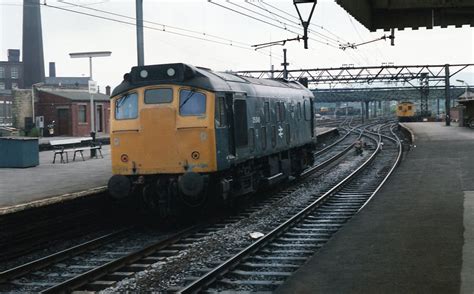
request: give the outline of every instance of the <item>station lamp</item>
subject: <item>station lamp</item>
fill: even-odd
[[[303,41],[304,39],[304,48],[308,50],[308,29],[315,7],[317,3],[317,0],[293,0],[293,3],[297,11],[300,20],[304,30]],[[300,11],[299,5],[301,8],[306,7],[310,6],[306,4],[312,4],[311,9],[307,18],[304,20]],[[307,8],[304,9],[307,10]]]

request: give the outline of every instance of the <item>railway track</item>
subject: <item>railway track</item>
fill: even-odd
[[[228,224],[240,221],[266,205],[270,205],[289,194],[293,193],[296,189],[290,187],[243,211],[237,215],[211,225],[205,224],[185,229],[179,233],[166,236],[156,236],[152,243],[149,236],[140,242],[139,240],[130,246],[120,246],[120,240],[141,239],[126,230],[117,232],[108,236],[93,241],[86,245],[80,245],[73,249],[69,249],[50,257],[45,258],[41,261],[36,261],[11,270],[0,273],[0,291],[40,291],[45,293],[68,292],[74,290],[80,290],[97,291],[113,285],[118,281],[131,276],[137,272],[145,270],[152,265],[171,257],[179,255],[181,250],[188,248],[200,240],[214,233]],[[327,159],[320,161],[304,176],[309,176],[334,162],[350,150],[352,145],[351,140],[355,140],[360,134],[354,135],[353,129],[325,150],[321,150],[319,155],[332,153]],[[345,146],[342,150],[333,151],[338,144]],[[58,275],[58,268],[63,270]]]
[[[321,248],[339,228],[364,207],[367,202],[375,195],[399,162],[402,150],[399,139],[391,132],[392,136],[382,135],[378,126],[377,133],[370,132],[366,135],[377,140],[377,147],[372,155],[355,171],[315,201],[275,229],[257,241],[183,288],[178,290],[181,293],[194,293],[204,291],[210,292],[219,291],[273,291],[311,256]],[[375,159],[389,160],[390,164],[377,165]],[[373,180],[367,179],[372,175]],[[384,146],[382,151],[380,146]]]

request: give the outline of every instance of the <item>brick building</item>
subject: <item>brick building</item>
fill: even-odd
[[[14,49],[8,49],[8,61],[0,61],[0,124],[11,124],[12,113],[11,109],[12,101],[12,89],[23,88],[23,64],[20,60],[20,50]]]
[[[48,124],[55,122],[54,131],[54,135],[75,136],[89,136],[91,127],[90,124],[90,95],[87,90],[62,89],[42,87],[38,89],[35,100],[36,115],[44,117],[45,130]],[[108,95],[98,93],[93,95],[95,110],[95,126],[97,133],[109,133],[109,120],[110,104]]]

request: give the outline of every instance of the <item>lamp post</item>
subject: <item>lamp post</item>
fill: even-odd
[[[97,51],[93,52],[85,52],[71,53],[69,54],[71,58],[89,58],[89,68],[90,74],[89,81],[93,81],[92,70],[92,58],[97,57],[107,57],[111,55],[111,51]],[[94,102],[93,94],[89,89],[90,97],[90,109],[91,131],[91,136],[95,136],[95,130],[94,111],[95,113]]]
[[[465,98],[467,99],[468,86],[470,86],[463,80],[461,80],[457,79],[456,81],[464,84],[465,86]]]

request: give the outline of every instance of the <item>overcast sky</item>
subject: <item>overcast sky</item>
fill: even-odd
[[[302,34],[302,30],[288,26],[297,14],[291,0],[251,1],[255,6],[240,0],[230,3],[223,0],[212,0],[219,4],[251,14],[240,7],[253,10],[269,17],[255,16],[260,19],[275,23],[276,16],[268,13],[266,9],[285,17],[278,25],[287,25],[287,31],[228,10],[205,0],[180,1],[144,0],[144,20],[161,24],[167,27],[151,23],[145,24],[155,29],[145,29],[145,64],[180,62],[221,70],[269,69],[272,62],[278,69],[282,60],[282,46],[271,47],[272,57],[269,49],[254,51],[249,45],[296,37],[292,31]],[[338,67],[343,64],[366,65],[379,65],[383,62],[392,62],[400,65],[419,64],[474,63],[474,28],[469,27],[426,30],[427,29],[396,31],[396,46],[391,47],[389,41],[380,41],[354,49],[339,50],[335,41],[357,43],[378,38],[384,35],[383,31],[369,32],[332,0],[319,0],[312,21],[312,31],[309,50],[303,49],[303,43],[293,42],[287,44],[290,68],[307,68]],[[106,85],[117,86],[124,73],[137,63],[135,29],[132,25],[92,17],[58,9],[52,6],[98,15],[126,22],[133,22],[133,20],[78,7],[54,0],[47,0],[49,7],[41,5],[46,76],[48,73],[48,62],[56,62],[57,76],[89,76],[88,60],[82,59],[70,59],[69,52],[94,51],[112,51],[112,57],[98,58],[93,61],[93,75],[103,89]],[[7,60],[7,49],[22,47],[22,0],[0,0],[0,60]],[[111,0],[107,1],[93,0],[63,0],[88,7],[133,17],[135,13],[134,0]],[[211,40],[210,34],[218,37],[212,39],[226,44],[220,44],[169,33],[174,32]],[[470,72],[459,77],[474,85],[474,74]],[[195,31],[200,34],[175,29],[171,27]],[[319,43],[315,40],[333,44],[334,46]]]

